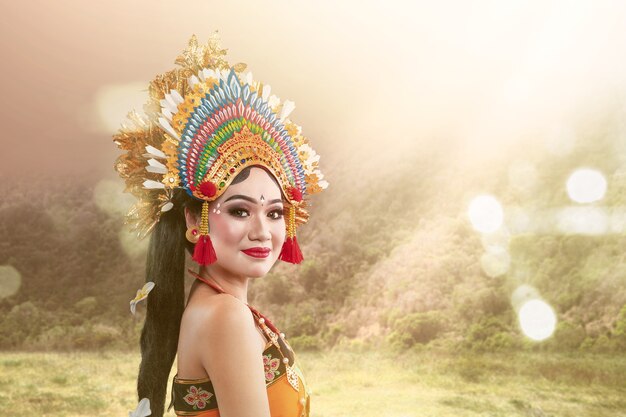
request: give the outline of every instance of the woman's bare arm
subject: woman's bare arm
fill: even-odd
[[[198,339],[201,362],[211,378],[217,399],[220,415],[224,417],[270,417],[269,407],[262,358],[263,345],[256,328],[252,314],[246,305],[229,294],[216,295],[210,308],[203,309],[201,331]]]

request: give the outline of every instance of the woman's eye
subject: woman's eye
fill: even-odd
[[[239,208],[234,208],[229,211],[230,214],[236,217],[247,217],[249,214],[247,210]]]
[[[278,209],[273,211],[268,214],[269,217],[275,220],[279,219],[283,217],[283,211],[282,209]]]

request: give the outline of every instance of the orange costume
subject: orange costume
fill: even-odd
[[[265,380],[270,408],[271,417],[309,417],[310,397],[301,371],[296,362],[295,354],[284,338],[283,334],[273,330],[269,326],[276,328],[264,317],[254,309],[250,307],[257,324],[263,331],[267,341],[262,357],[265,370]],[[173,406],[178,417],[186,416],[201,417],[219,417],[218,402],[210,378],[196,379],[181,379],[175,376],[172,383],[172,396],[169,408]],[[194,276],[220,293],[224,293],[224,290],[190,270]]]

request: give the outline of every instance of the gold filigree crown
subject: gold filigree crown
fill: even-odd
[[[162,213],[171,209],[174,188],[182,188],[195,198],[208,202],[215,200],[226,190],[238,173],[249,166],[262,166],[272,173],[280,185],[288,209],[287,236],[295,239],[295,228],[308,220],[305,197],[325,189],[328,185],[318,167],[319,157],[301,133],[301,128],[288,118],[295,105],[289,101],[282,102],[271,93],[271,87],[253,80],[252,73],[245,73],[246,65],[241,63],[231,66],[225,61],[226,50],[220,48],[216,33],[203,45],[199,45],[194,35],[190,40],[187,48],[176,60],[177,68],[155,77],[149,87],[149,99],[144,107],[146,117],[132,111],[128,117],[130,123],[124,124],[114,138],[115,143],[126,152],[117,159],[114,167],[126,182],[126,190],[139,198],[128,214],[126,221],[136,230],[139,238],[147,236],[159,220]]]

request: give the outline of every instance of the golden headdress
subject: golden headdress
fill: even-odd
[[[218,198],[242,170],[249,166],[258,165],[266,168],[276,177],[285,198],[287,236],[280,259],[298,264],[302,259],[295,235],[297,226],[306,222],[308,218],[304,196],[317,193],[329,186],[318,168],[319,157],[301,134],[301,128],[287,118],[295,106],[291,101],[281,102],[276,96],[270,95],[270,86],[254,81],[251,73],[245,73],[246,65],[241,63],[231,66],[225,60],[226,50],[220,48],[218,37],[214,34],[206,45],[199,45],[194,35],[190,40],[187,48],[176,60],[177,68],[156,77],[149,85],[149,99],[144,108],[147,116],[143,117],[133,111],[129,115],[130,125],[124,125],[114,137],[114,143],[127,152],[116,159],[115,168],[126,182],[126,190],[137,197],[138,201],[128,213],[126,222],[133,225],[140,239],[147,236],[159,220],[161,213],[171,209],[174,188],[183,188],[194,197],[204,201],[200,235],[193,258],[202,265],[215,261],[208,232],[208,203]]]

